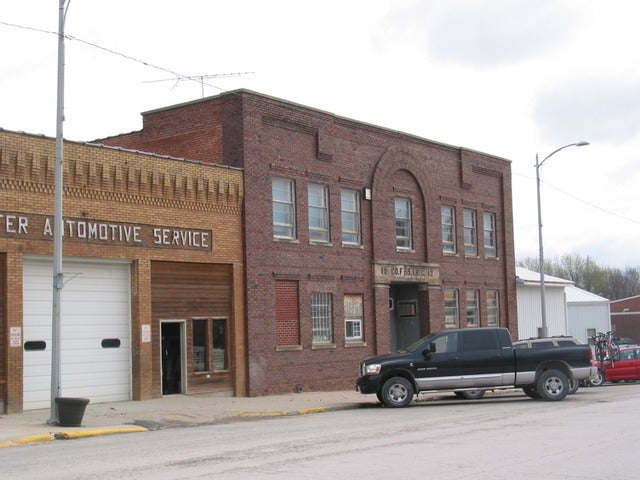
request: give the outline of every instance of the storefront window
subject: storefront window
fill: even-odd
[[[208,371],[207,344],[206,346],[207,334],[207,320],[193,320],[193,372],[201,372]]]
[[[228,362],[227,319],[213,319],[213,349],[214,371],[223,371],[229,369]]]

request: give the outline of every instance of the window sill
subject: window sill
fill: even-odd
[[[485,256],[484,259],[487,260],[492,261],[496,261],[500,260],[500,258],[496,256]]]
[[[275,242],[288,243],[295,243],[295,244],[299,243],[299,240],[295,238],[289,238],[273,237],[273,241]]]
[[[345,348],[352,348],[363,347],[367,347],[367,342],[363,341],[345,341]]]
[[[315,245],[319,246],[332,247],[333,245],[331,242],[315,240],[309,240],[309,245]]]
[[[458,253],[456,252],[444,252],[443,250],[443,256],[448,257],[459,257]]]
[[[335,343],[314,343],[316,344],[312,344],[312,350],[331,349],[335,349],[336,347]]]
[[[364,249],[364,248],[362,244],[348,243],[343,242],[341,247],[355,249],[360,249],[360,250]]]
[[[302,350],[302,346],[300,345],[280,345],[276,346],[276,352],[289,351],[298,351]]]
[[[480,259],[480,256],[476,255],[473,255],[465,254],[464,258],[465,257],[467,259]]]
[[[415,250],[411,248],[396,247],[396,251],[399,253],[415,253]]]

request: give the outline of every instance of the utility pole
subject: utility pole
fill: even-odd
[[[47,423],[55,425],[59,423],[58,409],[55,399],[60,396],[60,331],[61,303],[61,291],[64,285],[62,269],[62,237],[63,187],[63,133],[64,111],[64,67],[65,61],[64,28],[67,6],[67,0],[59,0],[58,56],[57,81],[56,143],[56,153],[54,177],[54,234],[53,257],[53,290],[52,313],[52,343],[50,417]]]

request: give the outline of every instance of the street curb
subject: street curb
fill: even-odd
[[[148,431],[148,429],[143,427],[136,426],[132,427],[120,427],[73,431],[50,433],[36,434],[23,437],[10,441],[0,442],[0,448],[28,445],[49,442],[55,440],[68,440],[80,438],[87,438],[97,436],[132,433]]]
[[[81,438],[85,438],[97,436],[142,432],[149,431],[146,427],[134,426],[132,427],[126,427],[106,428],[89,430],[85,430],[55,433],[54,436],[56,440],[67,440]]]
[[[290,416],[312,414],[318,413],[322,413],[328,411],[328,409],[323,407],[319,407],[317,408],[312,408],[289,411],[256,412],[247,411],[243,412],[237,412],[235,416],[244,417],[269,417]]]

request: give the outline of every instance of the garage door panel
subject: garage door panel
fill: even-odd
[[[128,400],[130,396],[130,292],[129,265],[76,261],[64,261],[65,282],[61,302],[61,330],[60,337],[61,388],[63,396],[80,396],[90,398],[92,402]],[[52,269],[51,261],[25,257],[23,282],[24,288],[24,341],[46,341],[45,351],[24,351],[24,409],[47,408],[50,402]],[[120,346],[116,348],[104,348],[101,342],[105,339],[120,339]]]

